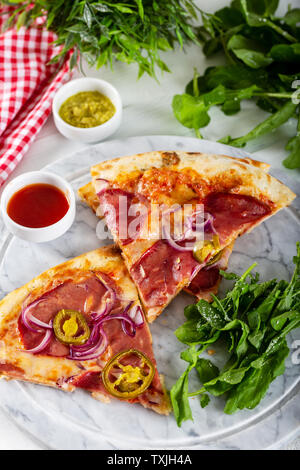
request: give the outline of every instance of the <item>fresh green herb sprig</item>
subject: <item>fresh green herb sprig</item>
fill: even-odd
[[[73,67],[77,62],[78,56],[85,58],[89,64],[99,67],[105,64],[112,64],[114,59],[127,63],[137,62],[139,69],[139,77],[145,72],[154,77],[156,66],[164,71],[170,71],[160,56],[160,52],[174,48],[177,42],[182,47],[185,41],[198,41],[191,24],[191,20],[197,18],[197,10],[192,0],[128,0],[124,2],[113,0],[109,1],[77,0],[38,0],[34,1],[2,0],[0,3],[13,6],[6,24],[6,28],[15,24],[19,27],[24,25],[29,27],[37,18],[46,17],[46,27],[56,33],[58,37],[56,42],[57,46],[64,45],[61,53],[56,56],[53,61],[57,63],[69,50],[75,49],[70,63]]]
[[[175,416],[179,427],[184,420],[192,419],[192,413],[189,403],[189,398],[199,396],[202,408],[209,403],[209,394],[215,396],[226,395],[225,413],[231,414],[240,409],[254,409],[265,395],[271,382],[285,371],[285,360],[289,353],[286,337],[291,330],[300,327],[300,243],[297,242],[297,254],[294,258],[295,270],[290,282],[273,280],[260,283],[258,272],[255,276],[250,273],[256,265],[254,264],[240,277],[232,273],[221,272],[224,277],[235,281],[234,286],[222,300],[215,296],[212,304],[202,300],[185,308],[186,322],[175,331],[178,340],[190,346],[182,352],[181,358],[189,364],[186,370],[171,389],[171,399]],[[218,341],[225,343],[229,358],[221,371],[208,359],[200,357],[202,352]],[[202,387],[193,392],[189,391],[189,374],[194,368],[197,373]]]
[[[283,163],[288,169],[300,168],[300,9],[289,9],[283,17],[274,16],[280,0],[233,0],[230,6],[220,9],[213,15],[202,12],[203,25],[199,29],[198,35],[203,44],[203,52],[208,58],[219,52],[224,54],[227,64],[214,67],[208,67],[201,77],[195,71],[193,79],[187,86],[184,94],[173,96],[173,110],[176,118],[185,126],[195,130],[197,136],[201,137],[200,129],[208,125],[210,121],[209,110],[214,106],[219,106],[226,116],[234,115],[240,111],[242,99],[253,100],[257,106],[271,115],[245,135],[238,138],[228,136],[221,138],[220,142],[242,148],[250,141],[275,130],[291,118],[299,119],[296,135],[287,142],[286,148],[290,153]]]

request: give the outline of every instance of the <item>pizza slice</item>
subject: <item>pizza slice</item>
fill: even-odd
[[[99,200],[98,215],[104,217],[115,241],[121,249],[127,267],[137,287],[149,321],[153,321],[176,295],[182,289],[188,286],[201,269],[205,267],[210,260],[239,236],[249,231],[292,201],[295,196],[286,186],[266,173],[267,166],[249,159],[238,159],[221,155],[181,152],[150,152],[106,161],[91,168],[92,184]],[[199,205],[202,207],[202,230],[204,227],[204,239],[196,242],[194,228]],[[175,218],[182,217],[182,226],[186,228],[185,211],[187,206],[190,210],[187,220],[188,230],[184,231],[180,237],[174,235]],[[167,212],[170,216],[172,226],[168,232],[164,231],[164,216]]]
[[[212,294],[216,295],[222,278],[220,274],[220,270],[227,270],[229,259],[234,246],[234,241],[232,243],[219,252],[216,258],[213,262],[209,262],[205,267],[201,269],[191,282],[189,286],[185,287],[184,290],[191,295],[196,297],[198,300],[203,299],[209,302],[213,301]],[[95,191],[92,181],[78,189],[79,198],[85,203],[101,218],[104,216],[101,214],[99,205],[100,205],[99,199]],[[259,168],[267,173],[270,168],[269,164],[248,158],[245,161],[249,164]]]
[[[170,410],[168,397],[158,372],[152,348],[152,338],[139,301],[136,288],[129,275],[118,249],[114,245],[87,253],[48,270],[24,286],[7,295],[0,303],[0,375],[6,378],[26,381],[51,386],[67,391],[73,391],[77,388],[85,389],[95,398],[108,403],[112,397],[132,403],[138,403],[161,414],[168,414]]]
[[[199,300],[203,299],[209,302],[213,302],[213,295],[217,295],[220,283],[222,279],[220,272],[220,270],[226,270],[228,266],[229,260],[234,247],[234,241],[216,255],[215,259],[210,260],[205,267],[201,269],[198,273],[192,280],[189,286],[187,286],[184,290],[194,296]],[[263,171],[268,172],[270,168],[269,164],[263,162],[259,162],[249,158],[245,161],[251,165],[258,167]],[[87,200],[90,200],[88,194],[85,193]],[[94,205],[97,203],[94,199]]]
[[[196,297],[198,300],[203,299],[209,302],[213,301],[212,294],[216,295],[221,281],[220,269],[222,270],[226,270],[228,265],[229,259],[233,249],[234,243],[233,242],[222,250],[212,262],[207,263],[207,266],[203,267],[193,279],[189,286],[185,287],[184,290],[191,295]],[[92,182],[89,182],[78,190],[78,193],[82,201],[86,203],[101,219],[99,212],[99,200],[97,195],[95,192]]]

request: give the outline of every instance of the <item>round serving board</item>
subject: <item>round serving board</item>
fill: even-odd
[[[167,449],[256,449],[277,448],[300,432],[299,366],[292,360],[292,352],[286,362],[286,373],[273,382],[265,398],[254,411],[242,411],[230,416],[223,413],[224,402],[221,398],[213,399],[205,409],[201,409],[198,398],[191,399],[194,421],[187,421],[178,429],[173,415],[162,417],[137,405],[131,405],[113,400],[107,405],[92,399],[88,393],[78,389],[72,394],[42,386],[2,380],[0,384],[0,403],[4,410],[23,428],[49,447],[56,449],[136,449],[140,448]],[[34,244],[20,240],[7,234],[0,220],[0,298],[16,288],[24,284],[50,267],[105,244],[111,243],[110,239],[101,242],[96,235],[96,227],[99,222],[91,210],[78,200],[76,222],[63,237],[50,243]],[[295,244],[300,238],[300,205],[297,198],[290,208],[285,209],[236,242],[228,269],[240,274],[256,260],[262,280],[275,277],[289,279],[293,270],[292,258],[295,253]],[[149,136],[104,142],[76,153],[47,167],[51,171],[60,174],[71,182],[75,191],[90,180],[89,167],[101,161],[126,155],[155,150],[183,150],[225,154],[242,157],[248,155],[241,150],[208,141],[174,136]],[[178,357],[185,346],[178,341],[173,332],[184,321],[183,308],[194,299],[186,294],[180,294],[151,327],[154,351],[157,359],[159,371],[164,374],[167,388],[171,387],[187,365]],[[277,171],[274,175],[296,191],[297,181],[288,178],[287,172]],[[289,343],[292,348],[300,338],[300,329],[289,335]],[[190,390],[196,390],[199,385],[191,373]],[[222,351],[217,351],[213,360],[222,362]],[[224,293],[224,284],[221,289]]]

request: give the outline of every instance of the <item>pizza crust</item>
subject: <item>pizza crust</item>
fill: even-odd
[[[160,152],[156,151],[118,158],[100,163],[91,168],[91,173],[94,187],[96,188],[97,182],[97,178],[101,177],[117,184],[123,181],[125,176],[139,172],[143,172],[155,168],[167,168],[170,170],[182,172],[183,171],[191,170],[201,176],[201,179],[209,184],[221,180],[224,185],[235,177],[237,183],[227,192],[232,192],[272,201],[275,207],[274,213],[281,208],[289,204],[296,196],[290,189],[267,173],[268,165],[260,162],[253,161],[249,159],[236,158],[223,155],[177,151],[178,152]],[[171,164],[166,166],[166,155],[172,154]]]
[[[96,193],[92,182],[89,182],[89,183],[82,187],[78,189],[78,194],[81,200],[84,202],[96,213],[99,206],[99,200]]]
[[[78,189],[78,194],[81,200],[85,203],[97,214],[99,218],[103,218],[103,216],[98,214],[97,211],[99,207],[99,201],[92,180],[89,183]],[[241,162],[251,165],[264,171],[268,172],[270,168],[270,165],[264,162],[257,161],[249,158],[245,158],[243,159],[238,159]],[[99,168],[101,164],[95,166],[91,168],[91,173],[93,176],[93,173],[98,174]],[[165,154],[178,154],[175,152],[162,152]],[[225,157],[230,159],[235,160],[237,159],[235,157]],[[199,159],[203,154],[197,154]],[[112,161],[120,160],[121,159],[116,159]],[[163,161],[166,161],[163,156]],[[167,161],[174,161],[172,159]],[[144,155],[143,153],[138,155]]]

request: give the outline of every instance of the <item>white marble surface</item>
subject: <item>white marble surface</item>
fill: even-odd
[[[0,385],[0,406],[21,426],[52,449],[119,449],[144,448],[253,449],[278,447],[299,430],[300,403],[296,396],[300,390],[299,366],[293,364],[290,356],[286,363],[286,373],[273,383],[265,398],[255,410],[239,412],[232,416],[225,415],[222,411],[224,404],[221,399],[212,399],[210,406],[202,411],[197,399],[191,401],[195,422],[186,422],[179,430],[172,415],[168,418],[157,416],[137,406],[134,412],[127,404],[115,402],[109,406],[96,402],[80,390],[70,395],[43,387],[13,382],[2,381]],[[75,223],[67,233],[56,241],[41,245],[26,242],[3,234],[0,254],[2,261],[0,268],[0,296],[25,283],[48,267],[109,242],[97,240],[95,231],[97,219],[86,206],[78,201]],[[252,233],[238,240],[230,260],[230,269],[241,274],[255,260],[259,261],[258,269],[263,280],[275,277],[289,279],[293,269],[291,261],[299,235],[300,219],[300,203],[296,200],[290,208],[286,209],[260,226]],[[116,156],[154,150],[188,150],[243,156],[247,155],[241,150],[193,138],[170,136],[143,136],[112,140],[78,151],[68,158],[59,160],[49,166],[50,170],[67,177],[75,190],[90,180],[89,167],[94,163]],[[182,294],[176,298],[163,314],[151,327],[158,367],[165,377],[167,389],[171,387],[186,365],[179,359],[179,352],[186,348],[179,343],[173,333],[177,326],[183,322],[183,307],[192,300],[189,296]],[[276,169],[277,176],[295,190],[298,183],[281,170]],[[290,344],[300,339],[300,331],[296,330],[289,337]],[[220,349],[213,359],[222,364],[224,355]],[[197,380],[191,376],[190,390],[197,388]]]
[[[122,126],[114,137],[123,138],[130,136],[153,134],[191,136],[192,132],[182,127],[174,118],[171,111],[171,101],[174,93],[181,93],[192,74],[193,67],[197,66],[200,71],[213,62],[204,59],[199,48],[193,46],[186,48],[185,52],[179,50],[175,53],[165,53],[165,59],[173,73],[164,75],[160,80],[160,84],[145,76],[140,81],[136,81],[137,71],[135,66],[129,66],[122,64],[116,64],[113,72],[107,69],[99,71],[87,70],[88,75],[100,77],[112,82],[121,93],[124,105],[124,116]],[[14,177],[23,172],[38,169],[50,163],[61,159],[77,151],[88,147],[67,140],[58,134],[51,117],[12,177]],[[211,123],[203,132],[206,138],[214,140],[226,134],[239,135],[246,131],[256,123],[259,117],[263,118],[264,113],[260,112],[249,103],[244,106],[242,117],[223,118],[222,113],[215,109]],[[284,146],[285,139],[293,131],[294,123],[288,123],[282,130],[248,148],[254,153],[254,157],[271,163],[275,173],[282,170],[281,161],[285,157]],[[20,430],[6,414],[0,411],[0,449],[38,449],[46,447],[41,442]],[[294,187],[300,184],[300,172],[283,170],[286,177],[292,179]],[[223,1],[210,0],[209,7],[211,11],[228,3]],[[285,423],[292,422],[295,418],[293,412],[287,413]],[[287,443],[277,441],[277,446],[286,448]],[[289,3],[297,5],[297,0],[292,2],[281,1],[282,5]],[[199,1],[198,3],[207,9],[207,2]],[[297,448],[298,444],[293,442],[289,444],[291,448]],[[291,440],[294,436],[286,436]],[[268,148],[263,148],[268,143]],[[299,411],[297,416],[299,421]]]

